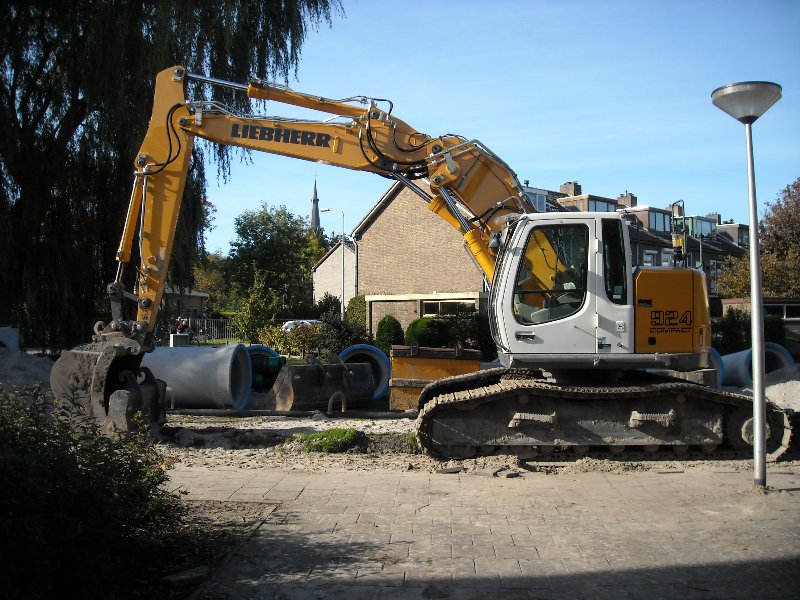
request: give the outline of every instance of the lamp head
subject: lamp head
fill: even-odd
[[[759,81],[750,81],[731,84],[718,88],[712,92],[711,97],[714,105],[742,123],[747,124],[753,123],[781,98],[782,87],[775,83]]]

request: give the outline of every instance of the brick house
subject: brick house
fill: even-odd
[[[393,184],[355,228],[352,233],[357,245],[358,258],[357,291],[367,297],[368,330],[374,333],[381,318],[388,314],[395,315],[404,328],[416,318],[449,312],[459,307],[485,309],[485,300],[483,274],[464,246],[463,238],[458,231],[427,209],[425,203],[420,197],[400,183]]]

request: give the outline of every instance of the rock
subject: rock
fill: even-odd
[[[458,465],[460,466],[447,467],[436,470],[436,473],[441,474],[456,474],[461,472],[464,470],[462,466]]]

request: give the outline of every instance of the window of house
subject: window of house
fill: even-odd
[[[476,311],[476,304],[474,300],[455,300],[439,301],[427,300],[422,302],[422,317],[432,317],[466,313]]]
[[[644,251],[643,266],[656,266],[658,263],[658,251],[646,250]]]
[[[586,290],[589,238],[588,226],[581,224],[558,224],[535,227],[529,236],[515,281],[513,310],[517,321],[525,325],[544,323],[565,318],[579,311],[586,299]]]
[[[749,247],[749,230],[745,228],[739,228],[738,233],[738,245],[745,248]]]
[[[780,304],[778,305],[768,305],[764,306],[764,310],[767,315],[777,316],[785,320],[800,320],[800,304]]]
[[[670,249],[664,249],[661,253],[661,266],[668,267],[673,266],[674,250]]]
[[[615,212],[616,209],[614,204],[607,202],[599,200],[589,200],[588,205],[588,210],[591,212]]]
[[[537,211],[542,212],[546,212],[547,206],[546,199],[546,195],[542,193],[526,192],[527,197],[535,207]]]
[[[650,211],[648,218],[648,228],[651,230],[661,232],[671,232],[672,226],[672,220],[670,215],[660,212]]]
[[[708,281],[709,293],[716,293],[718,278],[726,264],[724,261],[710,260],[709,262]]]
[[[697,224],[699,231],[695,234],[706,236],[710,236],[715,228],[715,224],[713,221],[703,220],[699,220]]]

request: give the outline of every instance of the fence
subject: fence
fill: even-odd
[[[193,333],[195,337],[204,338],[204,341],[213,340],[235,341],[239,338],[233,334],[232,319],[218,318],[189,318],[188,320],[190,329]]]

